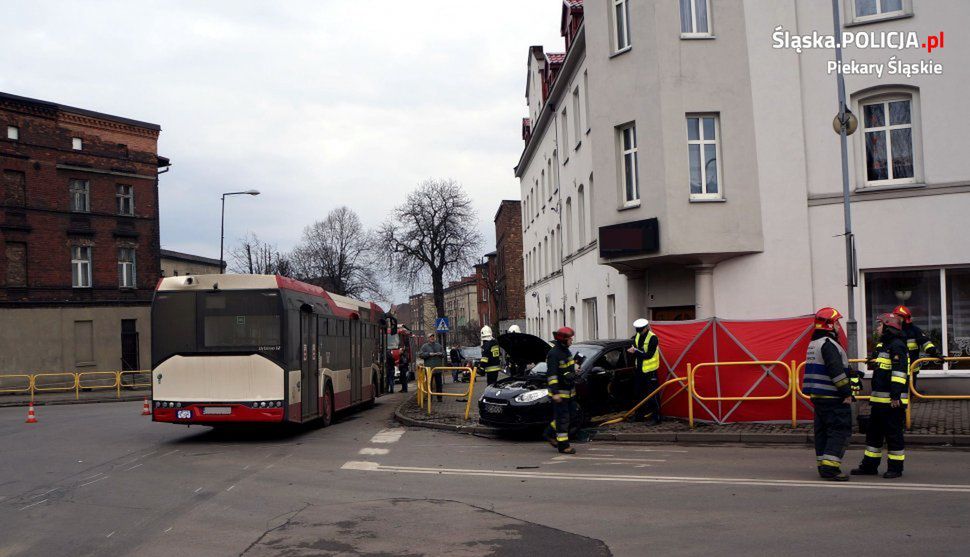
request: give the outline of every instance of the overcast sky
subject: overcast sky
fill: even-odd
[[[419,181],[431,177],[450,177],[462,182],[478,207],[486,251],[494,248],[494,214],[501,199],[520,197],[512,170],[522,149],[519,124],[526,113],[524,94],[528,46],[542,43],[548,51],[561,51],[560,0],[424,0],[215,1],[19,2],[0,0],[4,4],[0,37],[0,91],[27,96],[156,123],[162,127],[158,153],[172,159],[173,167],[160,181],[162,247],[218,258],[220,193],[256,187],[262,196],[232,198],[227,204],[227,246],[250,231],[288,251],[299,239],[303,227],[341,204],[356,210],[368,227],[377,226]]]

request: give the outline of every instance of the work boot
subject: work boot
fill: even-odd
[[[571,455],[576,453],[575,449],[568,445],[564,446],[557,447],[560,454],[569,454]]]
[[[846,482],[850,480],[849,476],[845,474],[840,471],[836,473],[826,473],[822,475],[822,478],[828,481]]]
[[[884,473],[882,477],[886,479],[893,479],[898,478],[902,476],[902,472],[900,471],[892,470],[888,470],[888,471]]]
[[[859,468],[852,469],[850,472],[851,475],[878,475],[878,470],[874,469],[867,469],[860,466]]]

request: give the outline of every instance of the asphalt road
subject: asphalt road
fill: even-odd
[[[247,555],[502,555],[555,556],[746,554],[965,554],[970,537],[970,454],[960,451],[910,450],[903,482],[869,478],[838,485],[816,479],[812,451],[799,447],[582,444],[576,457],[561,457],[545,443],[487,439],[438,431],[400,428],[390,420],[400,395],[380,399],[378,407],[347,416],[331,427],[291,432],[262,431],[222,432],[154,423],[139,415],[141,402],[45,407],[38,410],[39,424],[25,425],[23,408],[0,408],[0,557],[11,555]]]

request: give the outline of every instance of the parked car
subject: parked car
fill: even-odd
[[[468,367],[474,367],[481,359],[481,346],[468,346],[468,347],[459,348],[463,361],[462,365]]]
[[[591,417],[630,409],[637,402],[634,390],[634,367],[633,357],[625,352],[633,344],[631,339],[588,341],[575,344],[570,349],[577,357],[579,369],[576,384],[577,398],[582,424]],[[540,359],[538,352],[532,354],[531,363],[536,364],[523,375],[505,378],[486,388],[479,401],[480,422],[485,425],[511,430],[521,429],[544,428],[552,419],[552,403],[546,384],[546,365],[544,360],[550,346],[546,342],[546,347]],[[519,353],[513,351],[508,357],[518,357]],[[535,347],[537,343],[529,342],[528,346]]]

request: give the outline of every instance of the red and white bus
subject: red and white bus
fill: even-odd
[[[214,425],[243,422],[281,422],[302,423],[317,420],[328,426],[337,410],[373,403],[383,371],[385,345],[383,310],[376,305],[333,294],[321,288],[277,275],[193,275],[160,279],[152,304],[152,401],[154,422]]]

